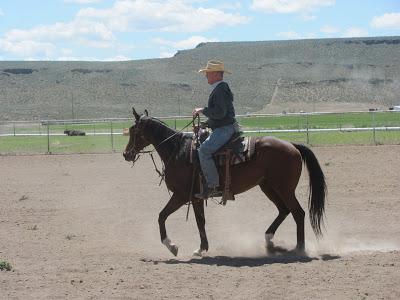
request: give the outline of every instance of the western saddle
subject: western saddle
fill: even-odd
[[[226,205],[227,200],[235,200],[235,198],[231,188],[231,169],[232,165],[238,164],[249,160],[254,153],[255,138],[241,136],[241,132],[236,132],[227,143],[214,153],[213,157],[218,170],[223,172],[222,176],[224,179],[222,185],[223,188],[221,204]],[[209,135],[209,131],[203,126],[199,126],[198,128],[194,127],[194,134],[192,140],[190,154],[190,162],[199,164],[197,150],[200,145]],[[201,172],[199,173],[200,191],[202,191],[205,181]]]

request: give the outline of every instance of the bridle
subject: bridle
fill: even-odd
[[[136,150],[136,137],[139,133],[141,135],[140,138],[145,141],[149,144],[151,144],[143,135],[138,128],[134,128],[132,145],[128,151],[124,151],[130,155],[134,155],[135,158],[132,161],[132,167],[139,158],[141,154],[149,154],[151,158],[156,171],[161,178],[159,183],[159,187],[164,179],[165,181],[165,171],[174,154],[175,150],[171,153],[166,163],[165,164],[163,160],[162,172],[158,169],[153,156],[153,152],[161,145],[178,134],[182,133],[184,129],[188,128],[192,123],[195,129],[195,121],[197,118],[197,129],[201,128],[200,127],[200,118],[199,114],[196,114],[191,121],[187,124],[181,129],[170,136],[166,138],[157,145],[154,145],[154,149],[150,150]],[[188,221],[189,212],[190,208],[190,205],[193,201],[193,191],[195,180],[196,167],[194,167],[193,170],[191,189],[190,195],[191,195],[188,203],[188,207],[186,215],[186,221]],[[194,130],[195,140],[196,138],[196,144],[200,143],[199,142],[199,130]],[[167,186],[169,194],[170,192]]]
[[[133,163],[132,167],[139,158],[141,153],[142,154],[150,153],[154,152],[155,149],[151,150],[146,150],[145,152],[142,148],[142,150],[137,150],[136,147],[136,143],[137,135],[139,134],[141,135],[140,138],[145,141],[148,142],[145,137],[141,134],[141,131],[136,128],[134,128],[133,136],[132,138],[133,140],[129,149],[124,152],[128,154],[132,157],[132,156],[135,157],[132,162]]]

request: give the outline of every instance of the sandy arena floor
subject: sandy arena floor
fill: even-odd
[[[372,146],[354,147],[312,147],[325,171],[328,183],[327,228],[324,239],[317,243],[306,215],[306,245],[308,257],[285,254],[267,257],[264,248],[264,232],[277,214],[275,207],[257,188],[239,196],[224,208],[209,200],[206,210],[206,227],[211,249],[204,258],[192,258],[192,251],[198,248],[200,242],[193,212],[189,216],[189,222],[185,222],[186,206],[167,219],[168,236],[180,246],[178,257],[174,257],[159,241],[158,214],[169,198],[165,185],[158,186],[159,179],[148,157],[143,157],[132,169],[119,153],[104,155],[36,156],[0,157],[0,259],[12,263],[13,272],[0,271],[0,299],[280,299],[400,299],[400,146]],[[295,244],[295,223],[290,215],[278,230],[274,244],[291,249]],[[298,197],[306,209],[308,177],[304,171],[297,193]]]

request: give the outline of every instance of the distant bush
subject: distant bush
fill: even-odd
[[[77,69],[72,69],[71,72],[76,73],[87,74],[95,72],[98,73],[108,73],[113,71],[110,69],[100,69],[92,70],[81,68],[75,68]]]
[[[3,271],[3,270],[7,271],[11,271],[12,267],[11,266],[8,262],[4,261],[1,261],[0,259],[0,270]]]
[[[36,72],[38,71],[34,69],[20,68],[16,68],[14,69],[4,69],[3,72],[13,74],[18,74],[16,75],[23,74],[33,74],[31,73]]]
[[[126,87],[135,87],[138,85],[134,83],[122,83],[119,85]]]
[[[370,84],[376,85],[385,83],[385,81],[386,80],[377,78],[373,78],[368,81]]]
[[[176,84],[174,83],[175,84],[170,84],[168,85],[174,88],[178,88],[186,91],[191,91],[192,89],[192,88],[189,84],[181,83]]]

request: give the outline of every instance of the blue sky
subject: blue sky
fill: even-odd
[[[400,0],[250,0],[246,1],[208,0],[61,0],[0,0],[0,60],[92,60],[111,61],[168,57],[174,55],[176,51],[195,47],[199,42],[218,41],[256,41],[343,37],[400,36]]]

